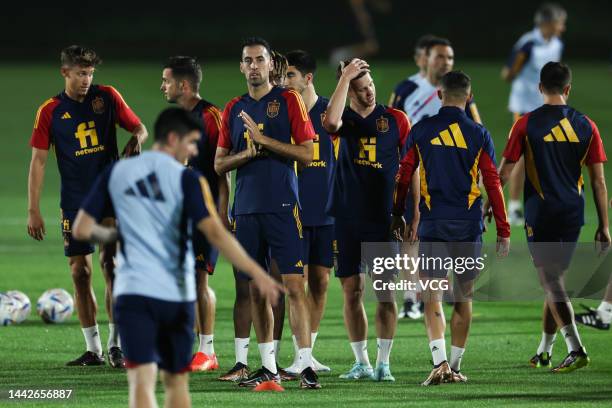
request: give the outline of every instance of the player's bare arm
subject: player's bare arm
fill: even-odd
[[[420,223],[420,213],[419,209],[420,197],[420,178],[417,167],[411,178],[411,183],[410,192],[412,196],[413,208],[413,218],[410,223],[408,233],[407,239],[409,243],[415,243],[418,239],[418,234],[417,236],[419,221]]]
[[[132,136],[127,143],[124,148],[122,152],[122,157],[128,157],[139,154],[142,148],[142,145],[146,140],[148,136],[148,132],[144,124],[140,123],[132,132]]]
[[[511,67],[503,66],[501,73],[501,77],[504,81],[511,82],[518,74],[522,69],[527,59],[527,55],[523,52],[518,52]]]
[[[230,227],[228,215],[229,197],[230,192],[231,188],[231,176],[229,172],[218,176],[218,185],[219,195],[217,208],[219,209],[219,215],[224,226],[229,229]]]
[[[253,142],[270,151],[294,160],[303,166],[307,166],[312,162],[313,154],[313,145],[312,140],[308,140],[298,145],[281,142],[275,139],[262,134],[256,123],[246,112],[242,111],[240,115],[246,130],[248,131]]]
[[[336,88],[330,99],[323,125],[326,130],[330,133],[335,133],[342,127],[342,116],[346,103],[350,82],[363,72],[369,72],[369,66],[366,61],[359,59],[353,59],[349,64],[342,68],[342,74],[339,80]]]
[[[595,235],[595,241],[601,244],[601,251],[605,250],[609,247],[611,240],[609,231],[608,214],[607,204],[608,200],[607,189],[605,179],[603,163],[593,163],[595,164],[588,165],[589,177],[591,181],[591,185],[593,192],[593,196],[597,212],[599,223]]]
[[[44,181],[45,169],[48,156],[48,150],[40,149],[33,147],[28,180],[28,213],[27,230],[29,235],[36,240],[42,241],[46,232],[43,218],[40,211],[40,198]]]
[[[214,168],[217,174],[221,175],[238,168],[257,156],[258,152],[254,144],[249,143],[246,149],[235,154],[231,154],[229,149],[221,147],[217,147],[214,164]]]
[[[262,297],[268,301],[274,306],[277,302],[280,294],[284,292],[282,286],[271,278],[253,259],[249,257],[245,251],[231,233],[222,225],[221,221],[216,213],[211,213],[211,215],[203,219],[198,223],[197,227],[206,237],[211,244],[219,249],[220,253],[241,271],[253,279],[253,281]]]
[[[78,240],[91,242],[101,244],[108,244],[116,241],[118,235],[115,227],[106,227],[101,225],[96,222],[95,218],[83,210],[81,209],[78,213],[73,226],[72,233],[73,237]]]

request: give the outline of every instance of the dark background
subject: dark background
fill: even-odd
[[[239,58],[240,39],[252,35],[261,35],[280,51],[303,47],[318,56],[327,56],[332,48],[356,42],[360,36],[347,0],[279,1],[202,1],[191,3],[172,1],[160,4],[150,2],[106,0],[95,2],[46,2],[38,6],[30,1],[27,6],[3,5],[0,27],[1,60],[5,61],[24,60],[45,60],[58,58],[60,48],[73,43],[81,43],[95,48],[105,58],[121,58],[133,60],[158,60],[160,56],[175,54],[192,54],[204,59],[218,59]],[[454,44],[456,53],[463,58],[503,58],[521,34],[533,28],[533,14],[540,3],[526,0],[502,1],[391,1],[391,10],[387,14],[377,11],[373,0],[368,3],[381,47],[379,57],[392,59],[409,57],[416,38],[426,32],[448,37]],[[569,11],[568,28],[564,36],[567,52],[564,58],[608,59],[612,48],[610,25],[612,21],[612,2],[601,0],[559,2]]]

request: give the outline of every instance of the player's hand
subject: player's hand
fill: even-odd
[[[491,223],[493,215],[492,209],[490,203],[491,202],[487,199],[484,204],[483,207],[483,220],[484,232],[486,232],[488,228],[488,226],[487,225]]]
[[[599,256],[603,255],[610,250],[611,240],[610,233],[608,227],[598,227],[595,234],[595,247],[597,252]]]
[[[497,239],[496,248],[497,256],[501,258],[505,257],[508,255],[510,247],[510,238],[508,237],[502,237],[498,236]]]
[[[349,81],[355,78],[363,72],[370,72],[369,68],[369,64],[365,61],[361,59],[355,58],[350,63],[345,66],[343,62],[340,62],[341,66],[342,73],[342,77]]]
[[[403,238],[406,227],[406,222],[403,216],[391,215],[391,221],[390,232],[393,238],[397,241],[403,241]]]
[[[260,145],[264,147],[265,139],[258,126],[252,118],[245,111],[241,111],[239,115],[243,122],[245,127],[254,143]]]
[[[418,228],[420,220],[420,216],[414,216],[409,226],[408,225],[408,230],[406,234],[406,239],[408,243],[413,244],[418,241]]]
[[[228,214],[228,211],[227,206],[220,206],[219,209],[219,216],[221,220],[222,223],[228,231],[231,231],[231,226]]]
[[[273,307],[277,305],[281,295],[285,293],[283,286],[272,278],[261,269],[261,273],[258,273],[256,277],[253,278],[253,282],[257,289],[260,295],[264,300],[268,300]]]
[[[121,154],[121,156],[125,158],[139,155],[141,153],[141,149],[142,147],[140,142],[138,138],[134,136],[132,136],[124,148]]]
[[[30,211],[28,214],[27,226],[27,230],[28,234],[35,240],[42,241],[46,232],[43,218],[39,211]]]

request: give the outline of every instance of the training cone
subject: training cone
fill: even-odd
[[[284,388],[279,384],[274,381],[266,381],[257,385],[253,390],[254,391],[274,391],[279,392],[284,391]]]

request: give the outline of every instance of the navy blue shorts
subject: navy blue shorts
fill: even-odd
[[[269,257],[276,262],[281,274],[303,274],[304,259],[303,254],[303,238],[302,227],[298,212],[258,214],[236,215],[236,238],[250,256],[258,262],[263,268],[267,267]],[[240,274],[244,277],[247,275]]]
[[[319,265],[324,267],[331,268],[333,264],[334,236],[334,225],[323,225],[321,226],[314,226],[304,227],[303,232],[303,244],[304,264],[308,264]]]
[[[535,266],[540,267],[550,265],[555,265],[560,266],[563,271],[568,268],[574,253],[580,233],[582,227],[573,227],[562,229],[557,229],[549,227],[533,226],[526,224],[525,227],[529,249]]]
[[[197,270],[203,270],[207,271],[209,275],[213,275],[218,258],[219,253],[217,249],[209,243],[205,236],[196,228],[193,231],[192,241],[195,258],[195,266]]]
[[[182,373],[188,370],[192,357],[194,317],[195,313],[194,302],[170,302],[137,295],[121,295],[116,298],[114,304],[114,318],[118,328],[127,368],[133,368],[142,364],[157,363],[160,369],[173,373]]]
[[[482,236],[478,235],[469,239],[453,242],[436,238],[424,236],[420,237],[418,254],[421,258],[420,271],[421,278],[432,278],[439,279],[446,278],[448,274],[448,270],[452,269],[456,277],[467,282],[476,279],[483,268],[484,262],[480,268],[477,260],[481,257],[482,245]],[[446,268],[452,263],[452,268]]]
[[[61,225],[64,244],[64,253],[66,257],[92,254],[95,250],[95,246],[87,242],[79,241],[74,239],[71,231],[73,222],[78,212],[77,210],[61,210]]]
[[[337,258],[337,268],[335,268],[335,276],[339,278],[351,277],[365,272],[365,266],[362,262],[361,247],[361,242],[388,242],[390,234],[389,230],[390,226],[386,223],[375,223],[349,219],[336,218],[335,229],[335,233],[338,251]]]

